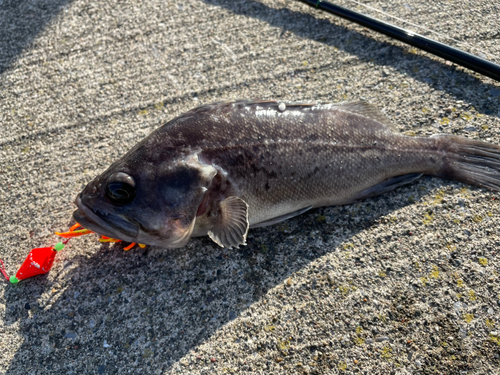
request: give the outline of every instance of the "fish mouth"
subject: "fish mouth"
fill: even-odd
[[[80,194],[75,202],[78,208],[73,214],[75,221],[85,228],[102,235],[130,242],[135,242],[139,232],[139,226],[136,224],[129,221],[118,215],[108,214],[104,217],[87,206],[83,203]]]

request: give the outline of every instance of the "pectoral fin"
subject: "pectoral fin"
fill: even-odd
[[[216,216],[211,219],[212,223],[212,227],[208,232],[209,237],[220,246],[228,248],[237,247],[240,245],[246,245],[246,237],[249,229],[248,214],[248,206],[246,202],[239,198],[234,196],[231,196],[219,202],[219,205]]]

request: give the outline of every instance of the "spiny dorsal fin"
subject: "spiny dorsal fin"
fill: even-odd
[[[219,205],[218,215],[214,218],[213,227],[208,232],[209,237],[220,246],[228,248],[237,247],[240,245],[246,245],[246,237],[249,229],[248,214],[248,204],[239,198],[234,196],[231,196],[220,202]]]
[[[362,100],[357,102],[342,103],[337,106],[349,112],[358,114],[376,121],[388,126],[390,128],[395,131],[397,131],[396,127],[378,108],[371,104]]]

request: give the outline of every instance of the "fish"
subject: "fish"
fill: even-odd
[[[364,101],[344,103],[291,103],[270,100],[262,101],[237,100],[200,106],[177,117],[154,131],[88,184],[76,198],[77,210],[73,213],[74,220],[85,228],[107,237],[166,248],[184,247],[190,238],[208,235],[217,245],[230,249],[245,245],[249,229],[278,223],[317,207],[349,204],[387,192],[414,181],[424,174],[478,186],[494,191],[500,191],[500,147],[494,144],[447,134],[438,134],[428,137],[407,136],[400,133],[387,117],[374,106]]]

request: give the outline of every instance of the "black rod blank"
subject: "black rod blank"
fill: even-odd
[[[314,7],[356,23],[423,50],[494,79],[500,82],[500,65],[453,47],[447,45],[413,32],[356,12],[341,6],[332,4],[326,1],[318,0],[298,0]]]

